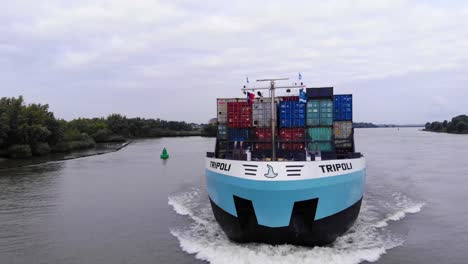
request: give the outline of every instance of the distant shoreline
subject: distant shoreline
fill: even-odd
[[[11,169],[38,165],[53,162],[65,161],[70,160],[94,156],[102,155],[119,151],[124,148],[133,143],[137,140],[154,139],[166,138],[183,137],[207,137],[200,134],[187,134],[174,136],[156,137],[149,137],[137,138],[127,141],[123,143],[98,143],[101,145],[106,145],[113,144],[118,146],[104,150],[96,150],[96,147],[83,150],[79,151],[78,150],[67,153],[53,153],[46,156],[34,156],[26,158],[19,159],[5,158],[0,158],[0,171],[5,170]],[[5,165],[5,163],[9,163],[14,165]],[[91,151],[93,153],[88,153]],[[53,156],[57,156],[56,158]]]
[[[354,125],[352,126],[356,129],[365,128],[422,128],[425,126],[423,125],[382,125],[364,126],[359,125],[355,126]]]
[[[89,149],[85,151],[80,152],[76,151],[69,153],[66,155],[51,155],[44,157],[32,157],[21,159],[12,159],[4,158],[0,159],[0,171],[5,170],[25,167],[34,166],[47,163],[64,161],[94,156],[102,155],[110,153],[119,151],[134,142],[132,141],[128,141],[118,145],[118,146],[104,150]],[[93,153],[89,153],[90,150]]]

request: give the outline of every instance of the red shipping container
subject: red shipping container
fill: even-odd
[[[228,102],[228,127],[233,128],[248,128],[252,126],[252,106],[250,105],[246,102]]]
[[[271,143],[255,143],[255,150],[269,150],[273,149],[270,147],[272,146]]]
[[[270,140],[271,142],[272,136],[272,129],[270,128],[258,128],[256,129],[255,130],[255,138],[259,140],[265,140],[263,141]]]
[[[299,97],[297,96],[285,96],[280,99],[283,101],[299,101]]]
[[[280,145],[280,149],[285,150],[304,150],[305,143],[281,143]]]
[[[271,128],[256,128],[255,131],[255,138],[257,141],[261,141],[263,143],[255,143],[254,149],[257,150],[270,150],[272,149],[271,145],[272,147],[271,139],[272,141],[272,132]]]
[[[304,140],[305,132],[304,128],[284,128],[280,129],[280,139],[283,141],[297,141]]]

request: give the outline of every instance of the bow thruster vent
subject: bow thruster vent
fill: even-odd
[[[257,172],[258,165],[243,164],[244,170],[244,175],[252,176],[256,176],[256,172]]]
[[[286,168],[287,176],[301,176],[301,172],[304,165],[286,165]]]

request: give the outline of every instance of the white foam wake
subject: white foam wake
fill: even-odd
[[[393,193],[392,195],[394,199],[395,203],[393,212],[387,213],[384,219],[377,222],[374,226],[377,227],[383,227],[388,226],[388,221],[397,221],[402,219],[408,214],[413,214],[421,211],[421,210],[425,204],[424,202],[414,202],[407,197],[399,193]]]
[[[199,198],[198,194],[198,190],[194,189],[190,191],[183,193],[177,195],[169,196],[168,200],[168,204],[172,206],[175,212],[180,215],[188,216],[192,219],[197,223],[205,223],[206,219],[195,214],[197,207],[200,207],[200,203],[196,202]]]
[[[389,204],[393,204],[393,214],[389,211],[383,220],[379,211],[382,207],[382,201],[373,199],[372,195],[367,196],[363,202],[360,215],[354,226],[345,234],[338,238],[331,246],[310,248],[290,245],[284,245],[274,246],[256,243],[246,244],[237,244],[230,241],[219,227],[212,214],[206,192],[201,188],[182,193],[171,195],[168,202],[178,214],[189,217],[191,221],[189,225],[170,228],[171,233],[179,240],[181,248],[189,254],[194,254],[196,258],[214,263],[260,263],[264,264],[275,263],[330,263],[355,264],[365,261],[373,262],[378,260],[380,256],[390,249],[402,244],[404,239],[392,233],[384,227],[390,220],[395,221],[403,218],[405,214],[419,211],[423,204],[414,202],[400,194],[393,195],[394,201],[390,202],[386,198],[384,207],[388,209]]]

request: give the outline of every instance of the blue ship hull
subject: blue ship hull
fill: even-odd
[[[324,245],[331,243],[350,228],[358,216],[365,186],[365,166],[361,169],[328,177],[288,180],[259,180],[237,177],[209,169],[206,170],[206,176],[207,188],[214,216],[228,237],[237,242],[259,242],[271,244],[292,244],[309,246]]]

